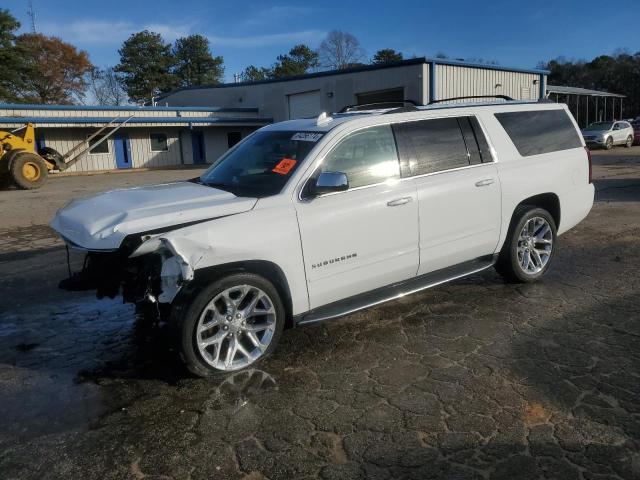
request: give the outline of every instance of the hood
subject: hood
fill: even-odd
[[[251,210],[258,199],[238,197],[229,192],[190,182],[177,182],[173,183],[127,189],[116,190],[72,201],[58,211],[50,225],[59,234],[65,239],[76,245],[86,249],[105,250],[117,249],[127,235],[226,216]]]
[[[583,130],[581,131],[583,135],[589,136],[593,136],[604,135],[604,134],[609,132],[611,130],[605,129],[601,130]]]

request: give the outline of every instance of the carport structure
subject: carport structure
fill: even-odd
[[[574,87],[559,86],[547,85],[547,98],[558,103],[566,103],[580,127],[585,127],[592,123],[597,121],[618,120],[622,119],[623,113],[623,103],[624,95],[589,89]]]

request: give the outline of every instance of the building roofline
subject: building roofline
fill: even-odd
[[[232,113],[249,112],[258,112],[258,108],[248,107],[236,107],[232,108],[214,107],[199,107],[155,106],[116,106],[94,105],[59,105],[37,104],[26,104],[0,103],[0,110],[52,110],[67,111],[71,110],[86,111],[160,111],[210,112]]]
[[[527,73],[542,75],[548,75],[551,71],[540,69],[512,68],[503,66],[459,61],[444,59],[421,57],[382,64],[365,65],[348,68],[340,70],[332,70],[316,72],[302,75],[297,75],[283,78],[244,82],[239,82],[181,87],[160,95],[158,98],[161,99],[181,91],[204,89],[213,89],[249,86],[293,81],[306,79],[348,74],[370,71],[380,70],[405,66],[427,64],[460,66],[462,67],[493,70]]]
[[[607,92],[583,88],[581,87],[560,86],[554,85],[547,85],[547,93],[554,93],[564,95],[579,95],[592,96],[607,97],[626,98],[626,95]]]
[[[427,63],[434,63],[437,65],[448,65],[493,70],[514,72],[535,74],[542,75],[547,75],[551,73],[550,71],[545,69],[512,67],[497,65],[478,63],[444,59],[425,59]]]
[[[223,117],[134,117],[126,122],[125,126],[138,124],[169,123],[189,125],[190,124],[236,124],[265,125],[273,122],[273,118],[231,117],[227,118]],[[44,124],[75,124],[80,125],[101,123],[102,124],[107,123],[111,119],[104,117],[24,117],[14,116],[10,117],[2,116],[0,119],[0,124],[21,124],[25,123]],[[122,123],[126,120],[122,120],[114,124]]]

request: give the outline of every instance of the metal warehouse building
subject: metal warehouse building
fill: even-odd
[[[470,95],[506,95],[515,99],[536,100],[545,97],[547,71],[532,69],[516,69],[484,64],[474,64],[437,59],[415,58],[394,63],[379,65],[369,65],[343,70],[326,71],[282,79],[185,88],[179,89],[159,97],[158,103],[173,106],[218,106],[224,108],[257,107],[261,116],[271,117],[276,121],[314,116],[324,111],[328,113],[338,111],[346,105],[363,104],[378,102],[410,100],[423,104],[433,100]]]
[[[77,145],[87,141],[88,137],[113,119],[113,127],[105,130],[105,134],[118,127],[117,131],[100,143],[102,135],[93,138],[90,143],[95,146],[66,171],[82,172],[119,169],[175,166],[211,163],[229,148],[254,130],[274,121],[270,118],[259,118],[257,108],[177,107],[125,107],[0,104],[0,130],[13,130],[29,122],[35,125],[37,149],[52,147],[63,155]]]

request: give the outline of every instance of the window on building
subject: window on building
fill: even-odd
[[[382,90],[378,91],[364,92],[356,94],[357,102],[358,105],[362,105],[376,103],[396,103],[401,104],[404,100],[404,88],[395,88],[397,89]]]
[[[347,174],[350,188],[380,183],[390,178],[399,178],[400,174],[397,151],[392,131],[389,125],[384,125],[365,129],[351,134],[339,143],[327,156],[322,165],[322,171],[335,172],[342,172]]]
[[[90,148],[89,153],[92,154],[105,154],[109,153],[109,139],[102,141],[105,135],[99,135],[89,140],[90,135],[86,135],[88,140]]]
[[[151,151],[156,152],[168,151],[168,139],[167,134],[163,133],[150,133],[149,137],[150,139]]]
[[[581,141],[572,122],[564,110],[555,109],[553,110],[546,110],[496,113],[495,116],[508,134],[521,156],[529,156],[582,147]]]
[[[403,176],[413,176],[431,173],[462,167],[469,165],[469,158],[467,154],[467,148],[457,118],[443,118],[438,119],[410,122],[395,124],[393,128],[396,135],[402,168]]]
[[[235,145],[240,142],[241,138],[241,133],[239,132],[228,132],[227,135],[228,144],[228,148],[232,148]]]

